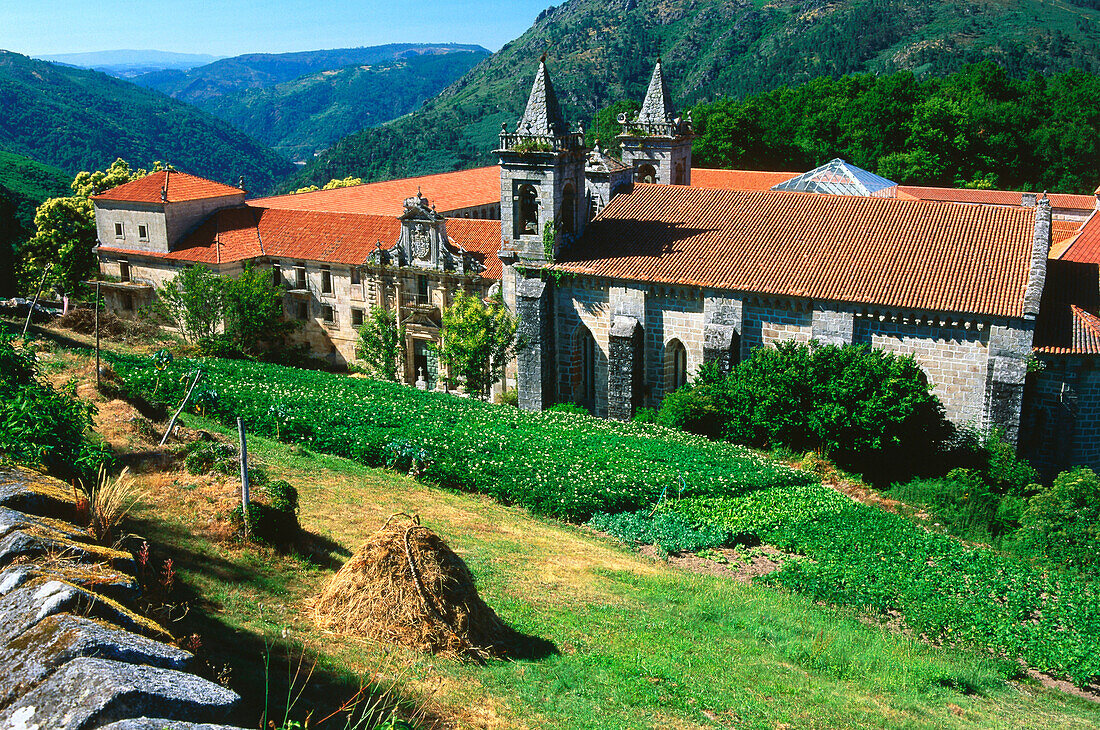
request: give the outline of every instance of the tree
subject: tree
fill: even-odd
[[[349,187],[363,184],[362,178],[349,176],[342,179],[332,179],[321,188],[315,185],[295,189],[292,194],[297,194],[317,191],[318,190],[329,190],[338,188]]]
[[[189,343],[199,345],[214,339],[223,320],[225,308],[226,289],[225,280],[205,266],[198,265],[185,268],[179,275],[157,288],[153,304],[154,311],[162,316],[179,331],[182,337]]]
[[[237,279],[225,279],[223,283],[225,336],[232,346],[245,354],[254,355],[281,339],[299,323],[284,318],[283,292],[273,283],[269,272],[253,266],[250,261]]]
[[[616,157],[620,156],[620,150],[615,141],[622,130],[622,126],[617,120],[619,113],[625,114],[629,120],[633,120],[640,108],[639,104],[632,100],[621,100],[609,106],[597,111],[595,115],[591,126],[587,132],[585,144],[592,147],[598,140],[602,149]]]
[[[456,294],[451,306],[443,311],[441,318],[441,343],[437,348],[441,362],[449,368],[453,380],[457,375],[467,393],[485,399],[491,387],[503,378],[505,368],[521,345],[516,339],[517,320],[507,309],[500,294],[485,301],[473,294],[460,293]]]
[[[17,243],[21,242],[25,234],[23,227],[20,223],[13,197],[6,188],[0,185],[0,297],[7,297],[15,294],[15,247]]]
[[[399,381],[400,364],[403,358],[405,334],[404,327],[399,326],[395,312],[374,305],[359,332],[360,339],[357,347],[356,354],[375,377],[394,382]]]

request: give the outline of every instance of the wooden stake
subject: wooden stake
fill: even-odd
[[[237,425],[239,433],[241,490],[243,520],[245,537],[249,537],[249,482],[247,464],[247,450],[245,428],[242,417],[237,416]]]
[[[95,316],[96,359],[96,383],[97,391],[99,391],[101,386],[100,379],[100,310],[101,282],[97,280],[96,285]]]
[[[37,305],[41,292],[43,286],[50,270],[52,268],[52,264],[47,264],[32,303],[29,308],[28,313],[22,333],[22,338],[25,339],[34,309]]]
[[[172,417],[170,421],[167,429],[159,445],[163,447],[175,425],[177,419],[187,403],[195,386],[203,373],[200,368],[196,373],[193,381],[178,409]]]

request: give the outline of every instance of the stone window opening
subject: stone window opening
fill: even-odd
[[[657,183],[657,175],[656,170],[652,164],[644,164],[638,167],[637,178],[639,182],[646,183]]]
[[[562,205],[562,229],[564,233],[571,234],[575,233],[576,205],[576,195],[575,190],[572,184],[567,184],[563,190]]]
[[[122,303],[124,311],[132,311],[135,309],[133,296],[129,294],[122,294]]]
[[[131,268],[129,262],[125,260],[119,260],[119,269],[120,273],[119,275],[120,281],[125,283],[131,281]]]
[[[590,331],[586,326],[581,325],[578,337],[579,363],[580,367],[579,380],[579,385],[576,396],[578,403],[589,408],[594,407],[596,396],[596,344]]]
[[[297,308],[297,319],[304,321],[309,319],[308,303],[304,302],[299,302]]]
[[[364,310],[357,308],[351,308],[351,320],[352,326],[357,328],[362,326],[364,322]]]
[[[115,238],[121,239],[124,235],[123,223],[117,221],[114,225],[114,232]]]
[[[148,241],[149,239],[147,226],[143,224],[139,224],[138,226],[139,240],[144,241]]]
[[[361,285],[361,275],[359,267],[351,267],[350,274],[350,281],[351,285],[356,286]]]
[[[330,267],[324,265],[321,269],[321,294],[332,294],[333,292],[332,276]]]
[[[299,263],[295,265],[296,285],[296,289],[303,290],[307,289],[306,270],[304,263]]]
[[[428,277],[424,275],[417,275],[417,288],[415,298],[415,303],[418,305],[426,305],[430,304],[430,286]]]
[[[335,308],[331,305],[325,304],[327,305],[322,305],[322,319],[325,324],[335,324]]]
[[[685,185],[685,169],[683,161],[677,161],[675,164],[675,168],[673,184],[678,185]]]
[[[665,378],[666,394],[674,391],[687,384],[687,352],[685,347],[679,339],[671,339],[665,347]]]
[[[538,234],[538,207],[537,192],[534,186],[526,184],[519,187],[518,223],[516,235]]]

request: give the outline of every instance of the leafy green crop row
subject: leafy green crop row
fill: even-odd
[[[766,489],[740,497],[695,498],[672,503],[669,508],[699,525],[719,526],[732,532],[751,533],[772,545],[802,554],[810,560],[793,560],[765,579],[831,603],[848,605],[881,613],[900,611],[910,629],[933,640],[979,646],[1011,658],[1021,657],[1033,667],[1069,676],[1081,685],[1100,677],[1100,582],[1073,575],[1050,574],[1026,562],[983,547],[970,547],[952,537],[929,532],[905,518],[854,502],[821,484]]]
[[[777,485],[802,485],[814,482],[814,476],[784,467],[742,448],[652,425],[609,422],[566,413],[533,414],[442,394],[422,392],[394,384],[244,361],[208,359],[200,363],[178,360],[158,372],[146,360],[121,358],[114,363],[130,392],[174,407],[184,395],[186,375],[200,365],[206,373],[193,398],[209,414],[231,424],[239,414],[252,431],[372,465],[384,464],[388,447],[397,442],[427,451],[427,464],[418,473],[444,486],[487,493],[502,502],[522,505],[540,513],[571,520],[585,520],[595,513],[634,510],[655,503],[665,489],[676,489],[686,496],[728,496]]]

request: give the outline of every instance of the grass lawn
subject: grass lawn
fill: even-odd
[[[422,728],[836,728],[840,727],[1079,728],[1100,726],[1100,705],[1019,678],[1006,681],[1006,663],[977,652],[936,648],[863,620],[855,612],[827,607],[783,590],[688,572],[638,554],[584,529],[501,505],[484,496],[442,490],[390,472],[257,437],[250,438],[250,453],[275,478],[285,478],[300,490],[303,550],[288,554],[238,541],[224,517],[238,500],[236,480],[213,476],[192,476],[159,458],[125,402],[96,396],[89,355],[53,345],[42,354],[44,372],[59,382],[75,377],[78,395],[98,401],[97,428],[136,469],[144,495],[127,528],[151,542],[153,565],[171,558],[178,575],[170,629],[181,638],[197,633],[206,674],[222,678],[245,698],[237,724],[258,728],[266,701],[277,728],[283,719],[290,684],[303,691],[289,716],[300,721],[313,711],[313,726],[345,728],[342,714],[319,724],[366,684]],[[310,600],[354,549],[394,512],[416,513],[469,563],[484,599],[514,628],[553,646],[532,658],[481,665],[416,654],[366,640],[318,631],[311,618]],[[189,426],[232,435],[211,420],[183,416]]]
[[[385,471],[255,438],[250,449],[274,476],[294,483],[301,493],[301,525],[313,536],[310,559],[229,540],[221,516],[236,498],[234,482],[176,472],[155,472],[143,478],[151,494],[134,514],[133,531],[148,537],[158,558],[173,557],[192,607],[175,632],[200,632],[206,657],[216,672],[228,665],[231,686],[244,694],[256,717],[263,702],[265,640],[276,645],[272,705],[281,720],[287,684],[283,657],[307,654],[303,674],[316,658],[318,665],[292,715],[300,719],[312,708],[322,718],[355,692],[362,675],[393,691],[405,710],[441,727],[681,728],[686,727],[804,728],[869,727],[1093,727],[1100,723],[1100,706],[1027,682],[1003,682],[1001,663],[973,652],[937,649],[788,593],[685,572],[641,556],[581,528],[537,518],[477,495],[449,493]],[[478,665],[415,655],[368,641],[318,632],[310,619],[308,602],[351,551],[392,513],[415,512],[469,563],[484,599],[515,629],[552,642],[557,651],[536,659]],[[191,417],[188,423],[218,432],[217,424]],[[335,717],[326,726],[343,727]]]

